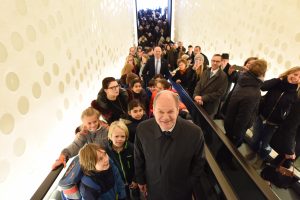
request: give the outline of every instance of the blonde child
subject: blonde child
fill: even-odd
[[[95,109],[91,107],[88,108],[82,112],[81,118],[82,122],[80,134],[77,134],[77,135],[74,140],[69,146],[62,150],[62,151],[59,157],[52,166],[53,170],[57,168],[58,166],[62,165],[66,166],[66,160],[73,157],[77,155],[81,147],[82,147],[87,143],[94,143],[98,144],[102,146],[105,146],[107,142],[107,130],[106,128],[101,126],[99,118],[100,117],[100,113]]]
[[[109,142],[106,148],[106,151],[111,159],[112,159],[118,168],[125,185],[125,189],[127,194],[127,198],[138,199],[139,197],[139,190],[137,185],[134,181],[134,162],[133,147],[132,143],[127,141],[129,136],[128,129],[125,123],[121,121],[116,121],[111,124],[108,133]],[[129,194],[132,193],[132,195]]]

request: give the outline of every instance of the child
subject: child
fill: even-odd
[[[96,143],[102,146],[105,146],[107,142],[107,129],[101,126],[100,123],[99,116],[100,118],[100,113],[95,109],[91,107],[90,107],[83,111],[83,112],[81,116],[82,123],[81,127],[81,131],[70,145],[64,149],[62,151],[59,157],[52,166],[53,170],[57,168],[58,166],[62,165],[66,166],[66,160],[77,155],[81,147],[82,147],[87,143]]]
[[[128,115],[129,115],[126,121],[126,124],[128,128],[129,132],[129,136],[128,141],[131,141],[129,142],[134,143],[135,135],[136,131],[136,127],[137,127],[139,123],[147,119],[147,115],[146,115],[144,107],[141,102],[140,102],[137,100],[133,100],[129,102],[128,107]]]
[[[63,189],[62,195],[62,199],[99,199],[104,200],[119,199],[125,199],[126,195],[125,191],[124,184],[121,178],[118,170],[114,163],[110,160],[106,152],[99,145],[92,143],[85,145],[79,152],[79,157],[74,158],[70,166],[62,179],[60,180],[59,185]],[[79,191],[77,190],[79,185]]]
[[[153,102],[155,97],[160,91],[167,90],[174,91],[172,92],[177,93],[176,91],[172,89],[172,85],[165,79],[160,79],[155,82],[156,89],[155,90],[152,94],[152,96],[150,100],[149,109],[149,117],[153,117]],[[180,101],[179,104],[179,115],[185,119],[186,119],[188,115],[188,111],[185,105]]]
[[[146,92],[142,87],[142,81],[139,79],[134,79],[130,82],[129,87],[127,90],[128,94],[128,102],[134,99],[136,99],[140,101],[144,106],[144,107],[148,107],[149,103],[148,97]]]
[[[127,127],[123,121],[114,121],[110,126],[108,133],[109,143],[106,148],[106,150],[109,156],[114,162],[118,168],[122,178],[125,184],[126,193],[128,198],[130,198],[130,191],[131,189],[133,199],[139,199],[139,192],[138,185],[134,181],[134,164],[133,147],[132,143],[128,142],[128,131]]]

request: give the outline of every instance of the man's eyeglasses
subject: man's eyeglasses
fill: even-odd
[[[108,89],[116,90],[117,89],[121,86],[119,85],[114,86],[108,87]]]

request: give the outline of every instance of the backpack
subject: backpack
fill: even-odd
[[[72,161],[66,172],[62,178],[59,182],[58,185],[62,190],[62,198],[65,199],[81,199],[81,196],[78,187],[78,185],[80,181],[84,174],[83,173],[80,167],[79,161],[79,157],[77,155]]]

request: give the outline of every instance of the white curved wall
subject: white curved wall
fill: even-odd
[[[61,1],[39,0],[2,0],[0,10],[0,95],[1,99],[0,116],[0,199],[29,199],[45,177],[49,173],[52,162],[56,159],[62,148],[71,141],[74,136],[74,129],[80,122],[80,113],[89,105],[91,100],[95,98],[100,87],[102,78],[108,75],[118,77],[129,47],[135,42],[134,17],[134,1],[122,0],[89,0]]]
[[[190,44],[195,45],[200,45],[203,51],[210,59],[213,54],[226,52],[230,53],[231,63],[241,65],[247,57],[256,56],[266,59],[269,64],[269,70],[266,78],[277,76],[287,68],[299,65],[300,61],[300,0],[266,0],[262,1],[258,0],[201,0],[197,1],[191,0],[176,0],[175,5],[175,41],[182,40],[185,46]]]

